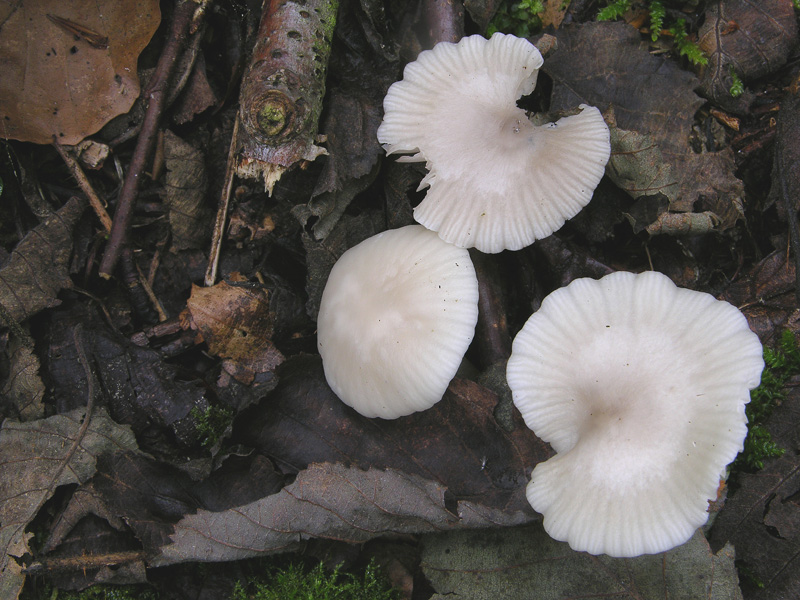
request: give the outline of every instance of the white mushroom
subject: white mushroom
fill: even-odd
[[[334,265],[323,293],[318,318],[318,345],[328,383],[341,400],[365,416],[392,419],[429,408],[440,400],[454,376],[473,337],[478,315],[478,286],[475,272],[467,251],[442,241],[432,232],[417,224],[378,234],[346,251]]]
[[[420,54],[416,61],[406,66],[403,80],[391,86],[384,101],[385,116],[377,134],[387,153],[414,153],[406,161],[426,161],[429,171],[419,188],[431,186],[425,198],[414,210],[415,219],[450,243],[491,253],[519,249],[553,233],[588,203],[602,176],[610,154],[609,131],[598,109],[581,104],[579,113],[542,126],[533,126],[515,100],[533,91],[543,60],[538,50],[525,39],[497,33],[489,40],[477,35],[464,38],[457,44],[444,42]]]
[[[579,279],[549,295],[515,338],[507,373],[514,401],[529,427],[558,453],[535,467],[526,492],[532,507],[544,515],[544,527],[553,538],[568,542],[573,549],[626,557],[665,551],[687,541],[707,519],[707,500],[716,498],[720,475],[741,449],[747,432],[745,410],[750,390],[758,385],[763,365],[761,344],[739,309],[708,294],[676,287],[668,277],[652,271],[637,275],[620,271],[597,280]]]

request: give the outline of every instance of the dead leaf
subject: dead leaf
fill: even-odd
[[[759,78],[774,72],[786,62],[789,53],[796,43],[798,31],[792,0],[716,0],[710,3],[706,11],[705,20],[698,33],[698,44],[708,57],[708,65],[701,70],[702,93],[716,104],[729,111],[742,114],[755,97],[750,93],[735,99],[730,92],[735,76],[745,81]]]
[[[128,111],[139,94],[137,58],[155,32],[160,20],[159,3],[155,0],[140,1],[88,0],[65,2],[58,0],[29,0],[5,4],[0,9],[0,53],[4,58],[4,75],[0,80],[0,119],[3,137],[48,145],[56,135],[61,144],[74,145],[99,129],[112,118]],[[71,24],[72,28],[59,25],[51,16]],[[106,39],[106,44],[91,43],[93,39]],[[75,26],[89,34],[76,35]]]
[[[530,526],[499,530],[464,531],[427,535],[423,539],[422,569],[437,593],[430,600],[492,600],[509,597],[508,590],[521,590],[519,597],[553,600],[612,597],[624,600],[654,600],[668,598],[675,600],[696,600],[700,598],[723,600],[741,599],[732,547],[727,546],[714,555],[700,531],[687,543],[666,553],[625,559],[597,556],[571,550],[566,543],[551,540],[539,523]]]
[[[68,272],[72,248],[72,229],[84,210],[86,202],[74,196],[56,213],[48,217],[21,240],[12,253],[10,258],[0,272],[0,302],[13,319],[21,322],[43,309],[57,305],[59,302],[56,297],[59,291],[72,285]]]
[[[778,116],[774,158],[772,173],[772,182],[769,198],[770,203],[777,203],[778,210],[784,220],[791,219],[787,214],[787,208],[796,210],[800,205],[800,97],[788,95],[781,104]]]
[[[44,417],[44,406],[42,402],[45,392],[45,387],[39,375],[40,364],[38,356],[33,352],[33,348],[13,335],[6,350],[9,362],[9,374],[0,389],[0,393],[7,398],[14,407],[18,419],[22,421],[30,421]]]
[[[97,472],[91,481],[76,490],[65,510],[58,518],[44,547],[44,552],[50,556],[88,515],[93,515],[108,522],[116,531],[132,531],[148,556],[158,554],[162,546],[168,543],[175,523],[200,508],[218,512],[251,502],[279,491],[283,486],[283,479],[273,469],[268,460],[257,455],[249,457],[230,456],[207,478],[201,481],[194,481],[184,472],[173,466],[155,461],[137,452],[119,452],[98,459]]]
[[[0,537],[0,598],[16,598],[24,581],[20,563],[16,560],[29,551],[28,543],[33,534],[24,530],[58,486],[85,482],[94,474],[97,457],[102,453],[136,448],[135,438],[129,428],[114,423],[101,408],[86,416],[86,409],[77,409],[69,413],[27,423],[5,420],[0,431]]]
[[[391,469],[371,468],[365,471],[358,468],[328,463],[311,465],[299,474],[295,482],[277,493],[252,503],[222,512],[199,511],[176,524],[171,544],[164,547],[160,556],[151,564],[162,565],[192,560],[211,561],[232,560],[295,549],[300,541],[316,538],[360,543],[381,535],[441,531],[461,526],[459,517],[448,509],[445,488],[437,483],[418,476]],[[469,518],[472,527],[488,526],[494,523],[471,511]]]
[[[611,155],[605,172],[613,182],[635,200],[660,196],[665,197],[671,204],[677,202],[679,190],[676,177],[672,173],[671,166],[663,160],[663,156],[657,142],[649,135],[644,135],[634,131],[628,131],[615,127],[610,127]]]
[[[792,261],[788,261],[786,252],[776,251],[763,259],[728,287],[720,298],[738,307],[746,316],[751,329],[757,334],[763,344],[769,344],[773,339],[777,339],[790,320],[799,313],[794,293],[795,279],[795,269]]]
[[[394,420],[367,419],[345,405],[335,396],[326,383],[319,356],[302,356],[289,359],[279,371],[280,384],[260,405],[242,413],[235,422],[232,440],[257,449],[273,459],[281,470],[287,473],[299,472],[312,463],[339,462],[363,467],[388,468],[423,477],[444,487],[457,499],[470,501],[511,515],[522,513],[534,517],[523,492],[534,465],[552,455],[551,450],[523,425],[517,412],[514,432],[506,432],[494,419],[493,412],[498,400],[495,394],[470,380],[454,379],[442,400],[429,410]]]
[[[177,376],[177,368],[167,362],[157,350],[138,346],[102,324],[102,318],[91,312],[86,316],[77,309],[73,312],[61,311],[54,314],[48,325],[49,345],[43,358],[45,375],[53,387],[53,394],[59,412],[66,412],[86,404],[88,382],[79,361],[74,341],[74,329],[79,325],[83,327],[84,350],[98,383],[94,389],[103,391],[96,401],[105,403],[110,414],[117,422],[129,424],[137,434],[148,431],[147,442],[177,443],[184,448],[193,446],[198,440],[197,424],[191,410],[196,407],[201,413],[209,407],[202,382],[195,380],[187,381]]]
[[[559,49],[544,63],[543,70],[554,79],[550,110],[569,110],[582,103],[597,106],[603,113],[612,106],[618,127],[648,136],[656,143],[676,179],[678,194],[669,207],[672,212],[695,212],[695,202],[702,200],[705,205],[698,210],[713,210],[720,219],[720,229],[730,228],[740,215],[744,190],[742,182],[736,178],[732,151],[728,148],[718,152],[694,153],[689,144],[695,113],[704,102],[693,90],[698,86],[698,79],[666,58],[652,55],[636,29],[624,23],[596,22],[559,29],[556,33]]]
[[[172,242],[171,247],[176,250],[204,247],[210,235],[211,210],[207,203],[208,180],[204,153],[168,130],[164,138],[165,144],[164,148],[166,169],[166,196],[164,201],[168,209]]]
[[[569,9],[571,0],[543,0],[544,12],[540,14],[543,29],[551,26],[555,29],[559,28]]]
[[[778,446],[786,450],[782,457],[765,461],[765,467],[757,473],[740,475],[738,488],[733,491],[715,521],[709,538],[714,548],[732,541],[737,551],[737,560],[742,562],[744,576],[743,585],[749,600],[781,600],[798,597],[800,588],[800,465],[800,388],[789,387],[786,399],[774,411],[765,425]]]
[[[271,309],[271,297],[266,287],[258,284],[222,282],[212,287],[204,288],[194,285],[187,306],[211,353],[226,360],[226,371],[242,383],[251,383],[258,374],[273,372],[277,366],[283,362],[284,357],[272,342],[276,314]]]

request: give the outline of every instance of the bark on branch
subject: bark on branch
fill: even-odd
[[[318,122],[325,90],[325,77],[339,0],[265,0],[260,26],[252,58],[244,79],[240,96],[240,156],[237,167],[239,176],[263,179],[269,192],[287,168],[303,161],[311,161],[327,151],[316,145]]]

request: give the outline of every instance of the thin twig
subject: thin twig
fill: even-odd
[[[77,161],[73,158],[68,149],[61,145],[54,136],[53,145],[69,169],[81,189],[88,199],[90,204],[100,221],[106,233],[110,232],[112,227],[112,221],[105,208],[104,204],[94,190],[85,174]]]
[[[204,281],[205,286],[209,287],[215,284],[226,220],[234,178],[236,171],[236,150],[238,143],[239,118],[237,114],[234,124],[226,167],[225,181],[222,189],[212,236],[208,265]]]
[[[141,132],[119,197],[108,244],[101,262],[99,272],[102,277],[109,279],[125,245],[133,211],[133,205],[146,169],[147,163],[153,149],[171,78],[181,50],[185,44],[194,13],[197,4],[191,0],[183,0],[176,5],[170,34],[153,76],[144,95],[148,102]]]

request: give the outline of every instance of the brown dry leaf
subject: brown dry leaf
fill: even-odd
[[[9,374],[0,389],[0,395],[5,396],[14,408],[17,418],[22,421],[28,421],[44,417],[44,406],[42,402],[45,391],[45,387],[39,375],[40,364],[38,356],[33,352],[33,348],[20,340],[17,336],[13,336],[8,345],[7,352],[9,364]]]
[[[552,456],[552,450],[525,427],[516,411],[513,432],[506,432],[492,415],[499,397],[479,384],[461,379],[454,379],[441,401],[428,410],[393,420],[367,419],[342,403],[327,385],[319,356],[300,356],[289,358],[279,371],[280,383],[260,404],[240,414],[234,424],[233,440],[256,449],[273,459],[282,472],[296,473],[312,463],[345,463],[363,467],[388,468],[423,477],[445,487],[456,499],[469,501],[499,511],[512,518],[516,515],[534,518],[524,493],[532,466]]]
[[[540,14],[543,29],[551,26],[555,29],[559,28],[566,15],[572,0],[543,0],[544,12]]]
[[[222,282],[212,287],[205,288],[194,285],[187,306],[211,353],[226,360],[224,369],[241,383],[251,383],[258,374],[272,372],[285,359],[272,342],[275,320],[275,314],[270,304],[270,295],[266,287],[257,284],[243,283],[232,284]]]
[[[164,146],[166,173],[166,193],[165,203],[168,208],[172,242],[171,247],[176,250],[183,250],[203,247],[210,235],[211,211],[206,202],[206,195],[208,188],[208,179],[203,152],[167,130],[164,139]]]
[[[3,57],[4,73],[0,81],[0,120],[3,137],[43,144],[50,143],[56,135],[61,144],[74,145],[99,129],[112,118],[128,111],[139,94],[137,58],[155,32],[161,18],[158,0],[78,0],[67,2],[60,0],[27,0],[3,3],[0,9],[0,53]]]
[[[709,58],[708,64],[701,73],[702,93],[715,103],[729,111],[743,113],[754,97],[751,93],[739,98],[732,97],[730,91],[735,75],[745,81],[765,76],[785,64],[789,53],[796,43],[798,31],[792,0],[716,0],[708,5],[704,23],[699,32],[698,44]]]
[[[0,496],[0,598],[16,598],[24,581],[21,566],[16,559],[29,552],[28,541],[34,535],[24,530],[58,486],[85,482],[94,474],[97,457],[106,452],[136,448],[135,438],[129,428],[116,424],[100,408],[87,416],[85,409],[77,409],[69,413],[26,423],[5,420],[0,433]]]
[[[9,260],[0,271],[0,303],[14,320],[23,321],[41,310],[58,304],[57,295],[61,289],[71,287],[72,283],[68,274],[69,262],[72,251],[72,229],[85,208],[85,202],[78,198],[72,198],[56,213],[48,217],[24,237],[14,249]]]
[[[222,512],[200,511],[177,522],[171,542],[151,564],[162,565],[193,560],[210,561],[227,561],[295,549],[300,541],[316,538],[361,543],[382,535],[445,531],[463,526],[458,516],[448,509],[444,486],[422,477],[391,469],[371,468],[365,471],[359,468],[326,463],[311,465],[299,474],[296,481],[278,493],[249,504]],[[469,518],[472,527],[485,527],[496,524],[471,511]],[[462,506],[454,504],[453,509],[459,511]]]
[[[719,229],[730,228],[742,213],[743,183],[734,175],[735,167],[732,151],[727,148],[718,152],[694,153],[689,144],[695,113],[704,102],[693,90],[698,86],[698,79],[666,58],[652,55],[636,29],[624,23],[600,22],[562,28],[557,31],[558,49],[544,64],[543,70],[554,79],[550,110],[572,110],[581,103],[597,106],[603,113],[612,106],[618,127],[648,136],[656,143],[676,179],[679,192],[669,208],[674,212],[714,211],[720,219]]]

